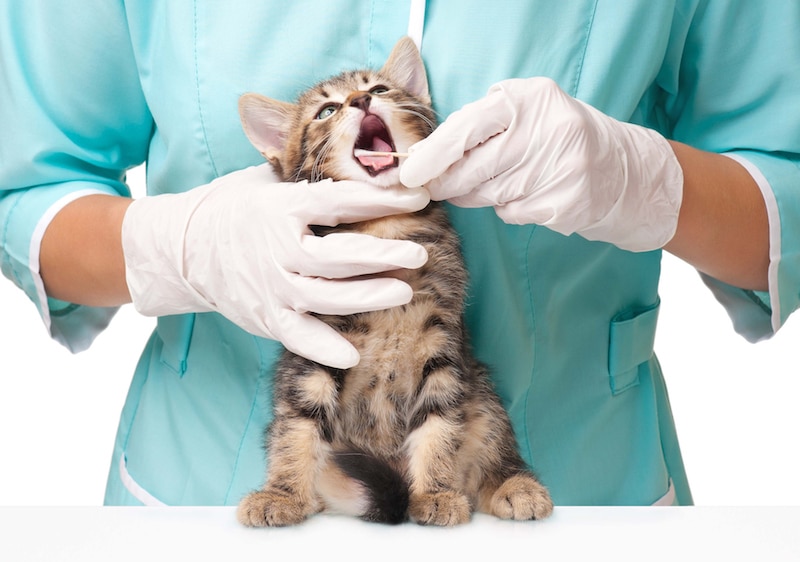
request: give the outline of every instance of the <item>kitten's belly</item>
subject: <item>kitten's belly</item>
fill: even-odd
[[[403,307],[361,315],[367,329],[355,334],[345,334],[361,353],[360,364],[348,371],[340,395],[338,437],[387,459],[396,458],[405,439],[407,423],[422,376],[422,371],[426,361],[445,343],[446,336],[440,331],[425,330],[425,324],[435,307],[428,299],[421,299]]]

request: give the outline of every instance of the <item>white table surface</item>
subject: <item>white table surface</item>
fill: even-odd
[[[59,561],[197,560],[320,561],[354,560],[419,562],[428,560],[506,562],[522,560],[603,560],[758,561],[800,561],[800,507],[730,507],[652,508],[617,507],[609,508],[557,507],[553,516],[544,522],[506,522],[478,513],[468,525],[448,529],[423,527],[411,523],[398,526],[373,525],[343,516],[319,515],[296,527],[276,529],[247,529],[236,523],[234,508],[0,507],[0,562]]]

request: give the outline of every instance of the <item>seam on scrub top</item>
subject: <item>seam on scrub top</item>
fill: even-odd
[[[131,412],[122,436],[120,445],[123,453],[127,455],[129,442],[141,404],[143,391],[151,375],[151,365],[155,355],[154,350],[156,342],[156,338],[161,339],[156,330],[152,331],[142,351],[139,364],[143,365],[143,372],[141,375],[138,366],[135,369],[122,410],[120,417],[120,429],[123,422],[127,407],[132,396],[135,396],[136,400],[135,404],[130,403]]]
[[[532,229],[526,245],[525,258],[525,267],[528,289],[530,313],[533,335],[532,341],[533,351],[533,357],[528,386],[525,395],[524,410],[526,419],[524,424],[525,438],[528,456],[532,465],[534,460],[531,444],[530,425],[527,419],[527,415],[529,411],[529,403],[533,388],[533,381],[535,373],[538,354],[536,347],[536,328],[537,324],[535,316],[534,295],[531,279],[530,262],[530,248],[533,241],[534,235],[537,229],[536,225],[532,225]]]
[[[673,495],[673,505],[678,504],[677,497],[677,489],[674,484],[673,469],[678,469],[677,474],[683,473],[682,479],[687,490],[689,502],[685,505],[690,505],[694,502],[691,497],[691,489],[687,480],[685,465],[677,431],[662,368],[655,352],[648,363],[652,388],[655,398],[655,414],[658,427],[658,441],[662,459],[668,475],[666,496]],[[664,441],[666,436],[662,428],[671,428],[671,435],[674,439],[672,446]],[[677,448],[677,455],[680,466],[675,468],[670,461],[675,457],[669,453],[672,448]],[[657,505],[666,497],[662,495],[653,505]],[[663,419],[666,413],[667,419]]]
[[[243,431],[237,451],[228,488],[225,493],[224,502],[227,506],[233,486],[237,474],[239,462],[241,458],[243,447],[257,407],[257,402],[262,390],[262,385],[267,376],[267,366],[264,359],[264,354],[262,348],[258,344],[257,336],[253,336],[253,341],[259,354],[260,363],[257,383],[255,389],[248,418]]]
[[[591,13],[591,16],[587,25],[586,28],[583,47],[583,51],[580,56],[574,81],[572,85],[572,92],[569,93],[573,96],[577,98],[578,88],[583,68],[588,50],[589,41],[597,9],[598,0],[595,0]]]
[[[373,63],[373,39],[374,25],[375,5],[374,1],[370,3],[370,8],[367,39],[367,66],[371,67]]]
[[[198,28],[197,5],[197,0],[193,4],[193,52],[195,67],[195,81],[197,96],[197,106],[203,140],[214,177],[218,176],[217,170],[209,143],[201,101],[199,64],[198,51]]]

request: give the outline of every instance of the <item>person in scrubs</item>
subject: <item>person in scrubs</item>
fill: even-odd
[[[521,454],[549,488],[557,505],[691,504],[665,383],[652,347],[659,308],[658,286],[661,251],[665,249],[695,266],[745,338],[756,342],[778,331],[800,299],[800,112],[796,103],[800,84],[800,4],[791,0],[762,3],[743,1],[461,1],[197,2],[80,0],[73,2],[2,2],[0,18],[0,262],[3,272],[33,300],[51,336],[75,352],[87,348],[121,305],[131,302],[140,313],[160,317],[134,373],[113,451],[105,501],[114,505],[230,505],[261,484],[264,472],[263,432],[270,419],[271,373],[283,346],[333,368],[346,368],[358,362],[358,352],[309,312],[346,314],[400,305],[410,298],[409,288],[396,278],[361,275],[421,266],[427,257],[415,243],[361,237],[348,244],[311,238],[307,225],[349,222],[420,209],[431,199],[447,200],[471,276],[467,322],[476,353],[489,367],[517,433]],[[400,173],[407,190],[387,192],[361,183],[281,184],[248,142],[239,123],[236,100],[248,90],[290,101],[307,86],[345,69],[381,66],[397,40],[408,33],[420,45],[441,127],[412,150]],[[146,161],[148,197],[130,200],[125,171]]]

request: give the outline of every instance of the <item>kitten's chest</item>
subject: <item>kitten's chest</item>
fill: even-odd
[[[327,317],[327,321],[357,348],[361,357],[359,364],[347,371],[339,396],[339,437],[390,459],[402,446],[422,382],[425,365],[431,358],[442,355],[445,348],[457,347],[460,341],[462,301],[465,279],[456,240],[442,208],[434,207],[422,212],[338,227],[336,231],[351,230],[383,238],[410,239],[423,245],[429,253],[428,263],[418,270],[401,270],[391,274],[408,282],[415,291],[411,302],[403,306],[346,317]]]

